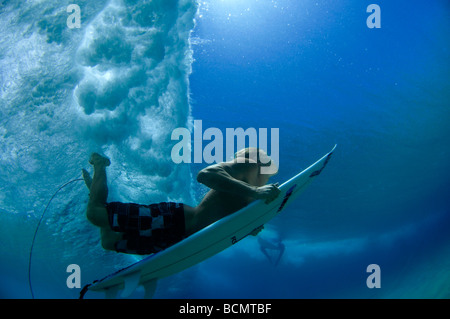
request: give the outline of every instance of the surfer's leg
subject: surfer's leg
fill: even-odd
[[[278,247],[279,251],[280,251],[278,256],[274,264],[276,267],[280,261],[283,254],[285,250],[285,246],[284,244],[280,242]]]
[[[111,230],[110,227],[104,227],[100,229],[101,231],[101,243],[102,247],[106,250],[116,251],[116,243],[124,238],[122,233],[118,233]]]
[[[96,226],[101,227],[108,227],[109,225],[106,207],[105,207],[108,194],[107,182],[106,167],[110,165],[110,160],[94,152],[91,157],[90,162],[94,167],[94,173],[91,184],[90,189],[90,197],[88,205],[86,214],[89,221]]]

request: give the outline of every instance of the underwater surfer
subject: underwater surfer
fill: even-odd
[[[273,241],[270,241],[261,237],[258,237],[258,243],[260,247],[261,252],[264,254],[269,261],[271,263],[276,267],[281,259],[285,250],[285,246],[282,242],[280,238],[277,239]],[[275,253],[275,257],[274,257],[267,251],[274,251]]]
[[[83,169],[82,173],[86,184],[90,191],[90,198],[87,206],[86,217],[94,225],[100,228],[101,234],[101,244],[104,249],[125,253],[146,255],[160,251],[178,242],[218,220],[246,206],[254,200],[261,199],[268,203],[274,200],[281,193],[276,184],[267,184],[269,179],[273,174],[261,174],[261,166],[275,165],[263,150],[255,148],[246,148],[236,153],[233,160],[209,166],[199,172],[196,180],[210,188],[198,206],[192,207],[181,203],[165,202],[147,205],[142,205],[133,203],[107,202],[108,193],[106,167],[110,165],[109,159],[96,153],[91,154],[89,162],[94,168],[94,174],[92,180],[87,171]],[[253,230],[252,235],[256,235],[263,227]]]

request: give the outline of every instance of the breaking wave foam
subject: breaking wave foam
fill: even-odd
[[[19,267],[15,256],[27,256],[36,223],[53,193],[64,183],[79,176],[81,167],[89,168],[88,159],[91,151],[103,152],[113,163],[108,169],[110,192],[108,199],[146,203],[170,200],[188,203],[194,200],[189,186],[191,179],[189,167],[173,163],[171,159],[171,131],[177,127],[188,127],[190,120],[189,87],[188,77],[191,71],[192,55],[189,39],[198,5],[195,0],[113,1],[78,1],[82,17],[80,29],[69,29],[66,24],[68,1],[60,0],[51,2],[21,3],[7,3],[0,8],[2,37],[0,44],[0,92],[2,97],[0,112],[0,164],[4,169],[0,173],[0,207],[2,211],[2,236],[19,239],[3,241],[11,244],[1,249],[3,256],[11,256],[10,263],[4,259],[4,265],[16,263],[16,269],[24,269],[24,259]],[[34,273],[39,272],[41,278],[51,278],[55,272],[65,291],[65,267],[71,263],[80,263],[86,282],[90,277],[106,275],[107,269],[96,270],[98,264],[108,264],[114,269],[129,261],[131,257],[104,252],[99,245],[98,231],[85,220],[84,212],[89,193],[81,181],[60,192],[49,208],[37,238],[33,257]],[[24,271],[17,271],[11,278],[24,277]],[[15,269],[6,269],[2,272],[12,273]]]

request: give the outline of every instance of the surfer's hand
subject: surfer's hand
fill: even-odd
[[[276,184],[270,184],[259,187],[256,188],[256,192],[255,197],[257,199],[265,199],[265,203],[267,204],[271,202],[279,196],[280,191],[278,187],[278,183],[274,183]]]

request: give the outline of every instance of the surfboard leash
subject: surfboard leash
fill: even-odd
[[[32,287],[31,278],[32,253],[36,237],[40,226],[46,212],[52,201],[59,191],[71,184],[78,181],[82,181],[85,179],[79,178],[75,178],[64,184],[58,188],[58,189],[53,195],[48,202],[38,222],[33,238],[30,250],[29,258],[28,273],[28,278],[29,288],[31,293],[32,299],[34,299],[34,295]]]
[[[77,299],[84,299],[84,296],[87,292],[90,286],[96,283],[97,281],[98,283],[98,280],[94,280],[92,283],[88,284],[85,285],[80,292],[79,298]]]

